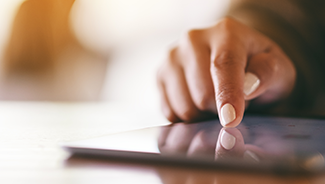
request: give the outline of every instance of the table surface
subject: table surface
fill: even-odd
[[[131,105],[108,103],[64,103],[2,102],[0,108],[0,183],[31,183],[35,184],[40,183],[108,183],[112,184],[119,183],[139,183],[162,184],[194,184],[207,183],[215,184],[248,183],[252,184],[256,183],[271,184],[275,183],[279,184],[284,183],[325,183],[325,176],[309,177],[297,177],[264,175],[251,173],[242,173],[226,171],[219,171],[149,164],[134,163],[110,160],[89,159],[76,157],[71,157],[57,145],[62,141],[68,141],[96,137],[122,131],[158,125],[168,124],[156,109],[144,109],[140,110]]]

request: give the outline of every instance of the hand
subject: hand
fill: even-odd
[[[158,82],[162,100],[162,110],[167,119],[172,122],[191,122],[201,120],[219,114],[220,121],[224,127],[235,127],[241,122],[245,108],[245,101],[256,99],[254,102],[261,104],[268,104],[283,99],[289,95],[293,89],[296,78],[296,71],[291,61],[276,43],[260,33],[230,18],[225,18],[214,26],[206,29],[196,30],[189,31],[180,41],[178,45],[171,50],[165,63],[160,69],[158,73]]]

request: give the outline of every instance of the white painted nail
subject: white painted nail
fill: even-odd
[[[221,144],[224,149],[229,150],[233,148],[236,142],[236,138],[235,137],[224,130],[223,131],[221,137]]]
[[[245,160],[258,163],[259,161],[260,163],[260,160],[256,154],[249,150],[247,150],[245,151],[243,156]]]
[[[248,71],[245,75],[244,88],[244,92],[246,96],[248,96],[257,89],[257,88],[260,84],[260,80],[259,79],[256,75],[249,72]]]
[[[230,104],[228,103],[224,105],[221,109],[221,123],[224,127],[225,126],[230,123],[234,120],[236,119],[236,113],[234,107]]]

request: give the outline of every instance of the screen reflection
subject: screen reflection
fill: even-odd
[[[219,162],[234,162],[254,165],[273,166],[279,168],[291,168],[288,170],[310,170],[315,171],[324,169],[324,157],[325,147],[323,143],[325,136],[321,133],[324,128],[324,122],[319,120],[305,120],[285,118],[277,118],[269,119],[261,117],[246,117],[239,127],[235,128],[223,128],[218,121],[212,121],[192,124],[180,123],[162,128],[160,134],[158,141],[159,149],[162,155],[201,159]]]

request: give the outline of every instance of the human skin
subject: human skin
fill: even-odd
[[[273,103],[284,99],[289,96],[294,87],[296,76],[296,71],[294,66],[291,61],[277,44],[261,33],[231,18],[226,17],[213,26],[205,29],[195,30],[188,31],[180,40],[176,46],[170,50],[166,60],[158,71],[158,84],[161,95],[162,107],[163,113],[170,122],[192,122],[212,117],[218,114],[222,125],[226,127],[236,127],[242,120],[245,109],[245,103],[255,98],[254,105],[263,105]]]

